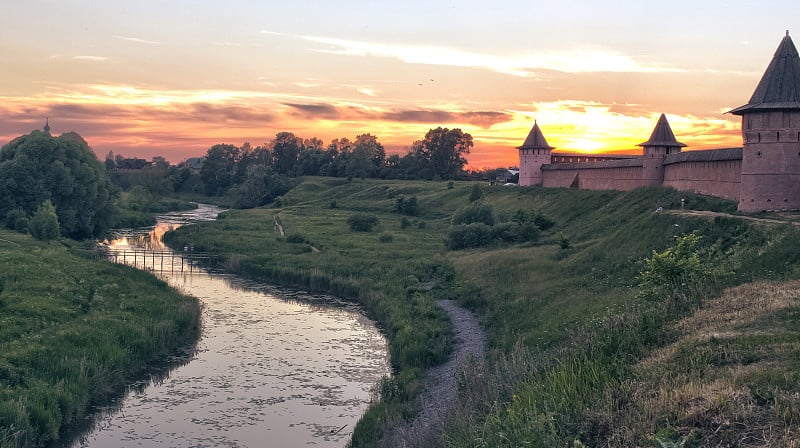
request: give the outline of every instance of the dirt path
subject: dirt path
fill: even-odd
[[[275,226],[276,232],[277,233],[281,236],[285,236],[284,229],[277,215],[274,215]]]
[[[800,226],[800,221],[792,220],[785,220],[753,217],[744,215],[737,215],[719,212],[692,210],[671,210],[666,212],[666,213],[679,215],[709,217],[707,218],[722,217],[745,220],[756,223],[767,224],[792,224],[796,226]]]
[[[441,428],[446,418],[451,412],[457,396],[457,374],[459,367],[471,356],[484,357],[486,348],[486,337],[475,316],[452,300],[440,300],[435,303],[449,315],[453,332],[453,351],[448,361],[427,371],[423,379],[423,390],[419,398],[422,408],[420,414],[407,424],[394,430],[383,442],[382,446],[401,447],[417,447]]]

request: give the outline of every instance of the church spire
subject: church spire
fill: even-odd
[[[50,128],[51,130],[49,123],[49,117],[46,118],[46,123],[43,129],[45,133],[50,134]]]

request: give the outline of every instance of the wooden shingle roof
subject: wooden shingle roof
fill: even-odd
[[[538,122],[535,122],[533,127],[529,133],[523,144],[517,149],[554,149],[554,147],[550,146],[547,142],[543,134],[538,126]]]
[[[636,146],[656,146],[679,147],[685,147],[686,144],[678,142],[667,120],[666,115],[662,113],[648,141],[639,144]]]
[[[770,110],[800,110],[800,57],[787,31],[786,35],[781,42],[748,104],[741,106],[730,111],[732,114],[741,115],[748,112]]]

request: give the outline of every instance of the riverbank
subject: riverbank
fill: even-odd
[[[0,448],[37,446],[58,439],[65,429],[82,423],[92,406],[122,392],[129,382],[145,373],[151,364],[161,362],[167,355],[190,352],[199,335],[199,306],[196,300],[178,293],[148,273],[95,258],[92,244],[83,244],[68,240],[44,243],[18,233],[0,230]]]
[[[737,219],[695,217],[655,212],[681,208],[727,212],[735,211],[735,203],[658,188],[621,192],[480,186],[480,199],[472,201],[474,184],[369,180],[349,182],[338,179],[309,178],[281,199],[281,208],[226,212],[218,222],[180,230],[170,237],[175,246],[190,244],[203,250],[226,254],[229,269],[251,278],[335,293],[359,301],[383,328],[389,338],[395,375],[383,381],[375,393],[380,399],[362,419],[353,436],[352,447],[379,445],[386,435],[421,413],[414,400],[420,396],[423,372],[447,359],[452,343],[449,322],[434,300],[448,297],[476,313],[487,335],[488,361],[459,376],[456,414],[423,444],[427,446],[563,446],[577,441],[588,445],[613,444],[623,436],[615,428],[623,415],[616,403],[624,403],[636,361],[676,338],[670,326],[726,287],[762,278],[786,279],[798,276],[800,233],[792,226],[753,226]],[[654,407],[645,411],[657,419],[626,434],[632,444],[648,444],[660,431],[674,430],[678,438],[707,429],[698,422],[670,417],[671,409]],[[464,235],[453,231],[468,210],[490,211],[492,222],[473,225],[473,249],[447,250],[444,240]],[[677,263],[679,276],[658,285],[643,282],[649,258]],[[349,224],[353,215],[366,216],[375,226],[369,231],[357,231]],[[526,242],[515,240],[523,224],[538,220],[537,231],[525,226]],[[681,362],[694,362],[689,358],[664,364],[663,369],[680,369]],[[286,236],[275,235],[276,215],[282,224]],[[401,205],[414,203],[413,212]]]

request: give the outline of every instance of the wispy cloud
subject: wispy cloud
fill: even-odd
[[[285,35],[290,37],[320,44],[314,51],[340,55],[363,57],[367,56],[393,58],[407,63],[476,68],[481,68],[521,77],[531,76],[535,71],[550,70],[571,73],[602,72],[682,72],[686,70],[665,65],[602,48],[581,48],[564,51],[539,51],[526,54],[511,55],[480,53],[452,47],[432,45],[408,45],[359,41],[320,36],[298,35]],[[262,30],[261,34],[274,35],[285,34]]]
[[[145,39],[136,37],[123,36],[117,35],[113,35],[112,38],[125,41],[142,44],[153,45],[160,45],[161,43],[159,42]]]
[[[75,55],[77,56],[73,56],[73,59],[82,61],[99,62],[104,62],[109,60],[109,58],[107,57],[102,56],[84,55]]]

